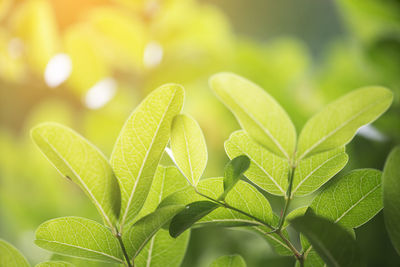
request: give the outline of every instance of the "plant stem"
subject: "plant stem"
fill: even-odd
[[[230,205],[224,201],[224,202],[218,200],[208,196],[198,191],[197,188],[194,188],[196,193],[206,198],[215,203],[216,203],[225,208],[233,210],[242,214],[253,219],[258,222],[274,231],[276,230],[276,229],[266,222],[250,214],[249,214],[246,212],[236,208]]]
[[[283,234],[279,228],[276,232],[276,233],[285,243],[293,253],[296,258],[300,263],[300,266],[302,264],[303,260],[303,256],[293,245]]]
[[[120,244],[120,246],[122,250],[128,267],[134,267],[134,263],[131,263],[131,262],[128,255],[126,251],[126,249],[123,242],[122,237],[120,233],[116,233],[118,234],[116,236]]]
[[[281,230],[285,220],[288,210],[289,205],[292,197],[291,194],[293,183],[294,174],[295,170],[295,166],[291,166],[288,176],[288,183],[289,181],[288,187],[285,198],[285,205],[281,215],[280,220],[278,226],[278,230]]]

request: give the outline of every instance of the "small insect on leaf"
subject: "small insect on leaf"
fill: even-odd
[[[247,156],[243,155],[242,155],[235,158],[229,162],[228,163],[225,168],[224,173],[224,178],[223,182],[224,187],[224,191],[219,198],[220,200],[224,199],[229,192],[236,184],[240,179],[242,174],[249,168],[250,164],[250,160]]]
[[[219,204],[209,201],[198,201],[189,204],[179,213],[172,219],[169,230],[170,235],[175,238],[177,237],[199,220],[220,206]]]

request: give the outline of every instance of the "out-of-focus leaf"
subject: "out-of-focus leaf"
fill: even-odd
[[[255,217],[268,223],[272,223],[272,210],[269,203],[263,195],[254,188],[254,187],[243,181],[239,181],[237,184],[226,197],[225,202],[234,207],[248,213]],[[261,225],[257,221],[237,212],[220,207],[210,213],[195,224],[200,226],[205,225],[237,226],[248,225]],[[174,205],[187,205],[193,202],[208,200],[196,193],[192,186],[188,186],[188,187],[168,196],[159,206]],[[213,198],[216,199],[223,193],[223,178],[208,178],[200,181],[197,190],[201,193]]]
[[[189,204],[179,213],[173,218],[170,224],[169,228],[169,232],[172,237],[176,238],[186,230],[188,229],[195,223],[214,210],[220,206],[220,205],[214,202],[208,201],[198,201]]]
[[[99,42],[101,42],[106,45],[100,48],[104,50],[104,54],[110,61],[110,65],[116,65],[126,70],[132,71],[132,68],[140,70],[142,66],[145,47],[149,40],[148,33],[146,30],[144,21],[137,16],[133,16],[124,10],[119,8],[102,7],[94,9],[89,15],[88,19],[95,32]]]
[[[181,114],[175,117],[172,124],[171,137],[171,148],[177,165],[188,180],[193,185],[196,187],[203,173],[207,163],[207,149],[204,137],[200,127],[194,119],[186,115]]]
[[[49,261],[47,262],[43,262],[36,265],[34,266],[37,267],[74,267],[75,265],[71,263],[62,261]]]
[[[171,220],[173,217],[184,209],[184,205],[170,205],[165,207],[158,209],[152,213],[144,217],[138,221],[127,231],[123,237],[123,241],[126,247],[129,256],[133,261],[135,258],[161,227]]]
[[[57,253],[71,256],[97,260],[108,262],[114,262],[123,263],[123,256],[117,239],[113,235],[109,229],[102,225],[94,221],[85,218],[75,217],[64,217],[50,220],[40,225],[36,232],[36,237],[35,244],[44,249]]]
[[[324,218],[316,216],[310,213],[309,213],[304,216],[298,217],[291,221],[291,225],[298,231],[305,235],[315,250],[319,255],[329,266],[352,267],[362,266],[361,261],[361,256],[356,242],[349,232],[340,226]]]
[[[331,181],[314,200],[310,206],[315,214],[326,218],[347,228],[357,228],[371,219],[383,208],[382,197],[381,172],[373,169],[358,169]]]
[[[400,147],[396,147],[390,154],[385,164],[383,175],[383,196],[384,212],[385,224],[391,240],[398,254],[400,254],[400,226],[399,222],[400,218]]]
[[[313,192],[319,188],[341,170],[346,164],[348,160],[348,157],[345,151],[344,147],[339,148],[320,153],[302,160],[299,163],[295,170],[293,181],[292,195],[295,196],[295,195],[300,196],[307,195]]]
[[[59,51],[59,34],[57,28],[57,22],[50,2],[43,0],[39,0],[35,1],[30,1],[22,3],[19,5],[17,10],[12,18],[12,26],[14,29],[15,36],[21,39],[26,45],[24,45],[25,53],[31,66],[36,73],[41,76],[48,62],[55,53]]]
[[[232,159],[241,155],[245,155],[249,157],[251,161],[249,169],[245,172],[245,176],[255,184],[270,193],[276,195],[285,195],[288,184],[289,165],[287,160],[277,156],[255,142],[243,131],[235,131],[225,143],[225,149],[228,155]]]
[[[211,87],[220,99],[235,115],[243,129],[255,140],[274,153],[287,159],[291,159],[295,150],[296,140],[296,132],[293,124],[284,109],[268,94],[261,88],[255,84],[237,75],[230,73],[221,73],[213,76],[210,80]]]
[[[299,137],[297,155],[297,159],[300,160],[308,156],[321,152],[333,149],[347,144],[354,136],[359,128],[364,125],[372,122],[388,109],[392,102],[393,96],[392,92],[386,88],[374,86],[376,87],[365,87],[351,92],[331,103],[324,108],[310,119],[308,121],[302,130]]]
[[[33,139],[43,153],[62,175],[78,184],[93,202],[107,225],[113,227],[119,212],[120,202],[120,193],[117,181],[115,177],[112,169],[104,155],[93,145],[84,138],[72,130],[64,126],[54,123],[44,123],[33,128],[31,134]]]
[[[243,258],[239,255],[230,255],[228,256],[223,256],[218,258],[211,263],[210,267],[245,267],[247,266]]]
[[[3,17],[8,11],[11,6],[12,2],[11,0],[2,0],[0,3],[0,19],[4,18]]]
[[[236,184],[240,179],[241,175],[249,168],[250,164],[250,159],[246,156],[244,154],[233,159],[225,166],[224,175],[224,190],[223,194],[218,198],[223,200],[230,191]]]
[[[106,78],[110,77],[111,72],[102,55],[99,51],[98,44],[92,30],[87,27],[82,26],[80,27],[77,26],[73,27],[69,27],[63,37],[63,42],[66,54],[70,57],[72,65],[72,70],[66,82],[73,91],[80,96],[84,95],[85,93],[97,83]]]
[[[111,158],[111,163],[120,184],[121,192],[121,197],[120,233],[122,232],[124,225],[130,223],[140,211],[145,201],[149,191],[160,159],[169,140],[171,124],[173,119],[182,110],[184,95],[184,91],[181,86],[172,84],[167,84],[153,91],[134,111],[125,124],[115,145]]]
[[[7,242],[1,239],[0,240],[0,266],[9,267],[28,267],[30,266],[28,262],[22,254],[13,246]]]

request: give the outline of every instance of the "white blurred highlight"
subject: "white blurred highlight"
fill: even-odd
[[[143,58],[143,63],[145,67],[149,68],[153,68],[159,65],[161,62],[163,58],[163,49],[161,45],[159,43],[152,41],[147,44],[144,51]]]
[[[49,87],[54,88],[58,86],[68,79],[71,73],[72,69],[72,63],[71,59],[67,54],[61,53],[56,55],[50,59],[46,67],[44,75],[44,79],[46,83]]]
[[[97,109],[102,107],[110,101],[114,96],[116,92],[116,88],[117,86],[116,81],[112,78],[108,77],[98,82],[92,87],[90,88],[85,97],[84,101],[87,107],[91,109]]]
[[[357,134],[371,140],[381,142],[385,141],[387,138],[387,137],[371,125],[364,125],[366,126],[362,126],[358,131]]]

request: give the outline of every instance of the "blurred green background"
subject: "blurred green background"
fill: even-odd
[[[10,241],[26,255],[31,263],[42,261],[52,256],[33,245],[35,227],[47,219],[69,215],[84,216],[99,220],[94,208],[78,188],[58,174],[30,141],[29,128],[42,121],[56,121],[74,128],[109,155],[125,119],[145,95],[163,83],[174,82],[184,84],[186,91],[185,112],[192,114],[199,122],[205,134],[209,152],[209,161],[205,177],[220,176],[227,160],[222,144],[238,126],[232,116],[212,94],[208,86],[208,77],[218,71],[233,71],[256,82],[277,99],[290,114],[299,132],[306,119],[328,102],[349,91],[365,85],[377,84],[386,86],[393,90],[395,98],[392,108],[374,124],[362,128],[349,147],[350,161],[345,171],[355,168],[368,167],[382,169],[383,163],[391,147],[400,142],[400,2],[396,0],[301,0],[241,0],[0,0],[0,237]],[[183,266],[207,266],[214,257],[226,254],[239,253],[244,256],[249,266],[293,266],[293,259],[277,255],[262,237],[236,229],[205,228],[194,230]],[[355,231],[369,266],[400,266],[400,262],[389,242],[383,224],[382,214]],[[81,266],[101,266],[98,264],[85,262]]]

